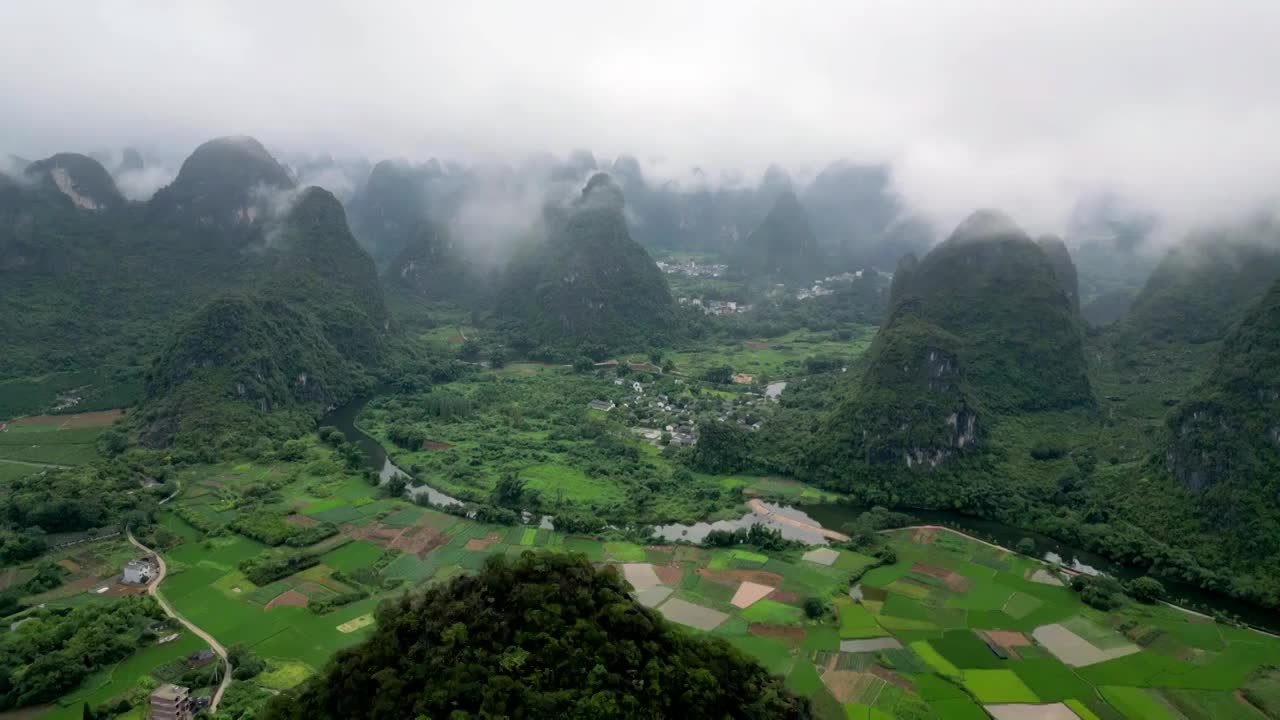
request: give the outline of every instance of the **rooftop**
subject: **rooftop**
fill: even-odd
[[[151,695],[152,700],[160,700],[175,701],[189,696],[189,688],[172,684],[166,684],[157,688]]]

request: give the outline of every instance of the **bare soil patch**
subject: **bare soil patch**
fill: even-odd
[[[142,586],[118,584],[113,584],[103,595],[115,597],[146,594],[146,586]]]
[[[421,558],[436,548],[447,543],[448,539],[442,532],[436,529],[422,526],[410,526],[400,530],[390,542],[389,547],[405,552],[414,554]],[[488,537],[496,537],[494,534]]]
[[[951,574],[950,570],[934,566],[925,565],[920,563],[913,563],[910,569],[911,572],[915,572],[931,576],[940,579],[944,579]]]
[[[441,451],[448,450],[454,447],[453,445],[443,442],[429,439],[425,439],[422,444],[422,448],[429,451]]]
[[[786,604],[799,606],[803,600],[799,594],[792,592],[779,589],[774,589],[767,597],[767,599]]]
[[[1106,661],[1125,656],[1139,651],[1138,646],[1130,644],[1106,650],[1100,649],[1061,624],[1050,624],[1036,629],[1033,633],[1034,638],[1060,660],[1069,666],[1078,667]]]
[[[275,607],[291,606],[298,607],[305,607],[308,602],[308,597],[302,593],[296,590],[289,590],[272,599],[264,608],[264,612]]]
[[[760,636],[778,638],[788,640],[799,640],[803,638],[804,632],[803,628],[782,626],[763,624],[750,624],[748,628],[750,633]]]
[[[728,619],[728,615],[715,609],[695,604],[673,597],[658,607],[659,612],[669,620],[704,630],[712,630]]]
[[[747,581],[739,585],[730,603],[736,607],[741,608],[747,608],[769,595],[774,589],[770,586]]]
[[[12,421],[12,426],[56,426],[61,429],[103,427],[110,424],[125,414],[122,410],[117,409],[66,415],[43,415],[26,417]]]
[[[983,706],[985,710],[996,720],[1078,720],[1077,714],[1064,704],[1059,702],[1048,704],[995,704]]]
[[[908,680],[900,675],[878,665],[871,665],[870,672],[877,677],[904,690],[915,693],[915,686]]]
[[[70,558],[65,558],[58,561],[57,564],[66,570],[72,573],[78,573],[81,569],[81,564]]]
[[[917,528],[912,535],[911,542],[916,544],[927,545],[932,545],[937,532],[937,528],[927,527],[922,528]]]
[[[870,601],[883,602],[887,600],[888,592],[883,588],[862,585],[861,588],[864,599]]]
[[[392,528],[376,523],[366,526],[358,526],[351,524],[342,524],[341,529],[344,535],[353,539],[368,541],[384,548],[389,547],[394,540],[403,532],[404,528]]]
[[[745,341],[744,346],[750,350],[766,350],[769,346],[769,341]]]
[[[306,528],[314,527],[319,524],[318,521],[311,517],[301,514],[292,514],[285,518],[285,523],[295,526]]]
[[[783,579],[780,574],[758,570],[710,570],[706,568],[698,568],[697,574],[719,584],[736,586],[743,582],[751,582],[776,588],[780,585]]]
[[[17,576],[17,568],[11,568],[0,573],[0,591],[7,589],[15,583]]]
[[[880,681],[878,677],[870,673],[851,671],[829,670],[822,674],[822,679],[834,697],[842,704],[852,703],[860,701],[871,687]]]
[[[1016,648],[1032,645],[1032,641],[1022,633],[1014,631],[990,630],[978,630],[979,635],[1002,649],[1014,659],[1021,659]]]
[[[654,570],[662,584],[674,587],[679,585],[683,576],[683,571],[678,565],[670,564],[668,565],[655,565]]]
[[[465,550],[482,551],[501,541],[501,536],[495,533],[491,533],[483,538],[474,538],[466,542],[464,546]]]

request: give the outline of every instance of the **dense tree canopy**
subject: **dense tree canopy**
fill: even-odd
[[[639,606],[628,594],[628,587],[614,570],[596,571],[582,556],[526,553],[516,561],[497,556],[475,577],[463,577],[383,606],[378,612],[378,629],[368,641],[337,656],[327,670],[296,693],[280,696],[264,712],[264,720],[409,717],[612,718],[808,718],[808,702],[789,693],[782,682],[720,639],[696,637],[670,625],[655,611]]]

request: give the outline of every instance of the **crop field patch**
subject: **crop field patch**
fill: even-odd
[[[1034,629],[1033,635],[1037,641],[1066,664],[1076,667],[1086,666],[1113,660],[1138,652],[1139,648],[1131,643],[1107,650],[1100,649],[1075,633],[1062,624],[1051,624]]]
[[[1061,621],[1062,625],[1097,648],[1104,651],[1133,645],[1130,641],[1122,635],[1109,628],[1102,627],[1082,616],[1076,615]]]
[[[991,714],[993,720],[1079,720],[1079,716],[1063,703],[1049,703],[1047,704],[989,704],[984,706],[986,711]]]
[[[808,551],[803,554],[802,559],[806,561],[825,566],[832,566],[840,557],[839,552],[830,548],[820,547]]]
[[[268,611],[278,607],[287,607],[291,606],[300,607],[305,607],[309,600],[308,596],[298,590],[289,589],[269,601],[264,607],[264,611]]]
[[[803,611],[796,607],[779,603],[769,600],[760,600],[741,612],[739,616],[751,623],[774,625],[798,625],[803,621],[804,617]]]
[[[728,614],[708,607],[698,605],[676,598],[671,598],[657,608],[667,619],[680,624],[703,630],[712,630],[729,618]]]
[[[947,720],[988,720],[990,716],[983,708],[967,698],[961,699],[953,699],[941,700],[930,703],[930,707],[935,711],[937,717]]]
[[[890,637],[856,640],[848,640],[840,641],[839,646],[840,651],[844,653],[866,653],[894,649],[902,649],[902,645],[896,638]]]
[[[960,677],[962,672],[952,663],[935,649],[929,641],[922,640],[909,643],[909,647],[926,663],[936,671],[945,676]]]
[[[837,601],[837,611],[840,622],[840,639],[858,639],[884,636],[888,634],[877,622],[875,616],[871,615],[865,608],[850,601],[846,602]]]
[[[964,670],[963,683],[979,701],[985,704],[998,703],[1036,703],[1040,700],[1031,689],[1012,670]]]
[[[608,559],[616,562],[639,563],[643,563],[646,559],[643,547],[632,543],[622,542],[606,542],[604,545],[604,553]]]
[[[1261,720],[1261,714],[1240,693],[1225,691],[1186,689],[1164,689],[1159,692],[1162,699],[1189,720]]]
[[[1001,610],[1015,619],[1021,619],[1026,617],[1043,606],[1043,601],[1036,597],[1022,592],[1014,592]]]
[[[1009,669],[1016,673],[1022,680],[1042,701],[1062,701],[1073,698],[1090,696],[1093,692],[1093,687],[1060,661],[1050,658],[1015,661],[1009,664]]]
[[[952,630],[946,632],[941,639],[930,640],[930,645],[940,654],[957,667],[967,669],[993,669],[1002,667],[1003,661],[995,655],[985,642],[970,630]]]
[[[1106,686],[1098,688],[1104,699],[1129,720],[1181,720],[1170,708],[1149,691],[1141,688],[1133,687]]]
[[[797,661],[792,670],[787,676],[787,685],[794,692],[803,697],[810,697],[822,687],[823,683],[812,663],[805,661]]]
[[[873,703],[887,683],[870,672],[864,672],[833,670],[829,670],[821,674],[821,679],[833,696],[842,704],[855,703],[869,706]]]
[[[661,584],[660,580],[651,564],[645,563],[624,563],[622,567],[623,573],[627,581],[639,592]]]
[[[374,624],[375,620],[374,615],[371,612],[354,618],[336,626],[337,630],[342,633],[352,633]]]
[[[381,520],[381,524],[391,527],[407,527],[418,523],[418,521],[426,516],[426,512],[418,508],[411,507],[399,510],[387,516]]]
[[[336,570],[349,573],[361,568],[370,567],[382,554],[382,549],[370,543],[361,541],[356,541],[348,543],[321,556],[321,562]]]

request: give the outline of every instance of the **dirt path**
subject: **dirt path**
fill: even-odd
[[[163,557],[138,541],[132,534],[131,530],[125,529],[128,541],[141,550],[155,557],[159,566],[157,577],[152,580],[147,587],[147,593],[153,596],[167,615],[175,619],[196,635],[205,641],[222,660],[225,665],[223,679],[213,695],[208,709],[210,715],[215,714],[220,700],[232,681],[232,668],[225,648],[209,634],[177,613],[166,599],[157,590],[167,574],[167,567]]]
[[[819,534],[828,539],[840,541],[847,541],[851,538],[847,535],[798,520],[772,511],[760,499],[752,499],[747,504],[755,513],[763,515],[780,523]]]
[[[69,469],[74,466],[58,464],[40,463],[34,462],[0,458],[0,463],[6,463],[32,467],[50,469]]]

